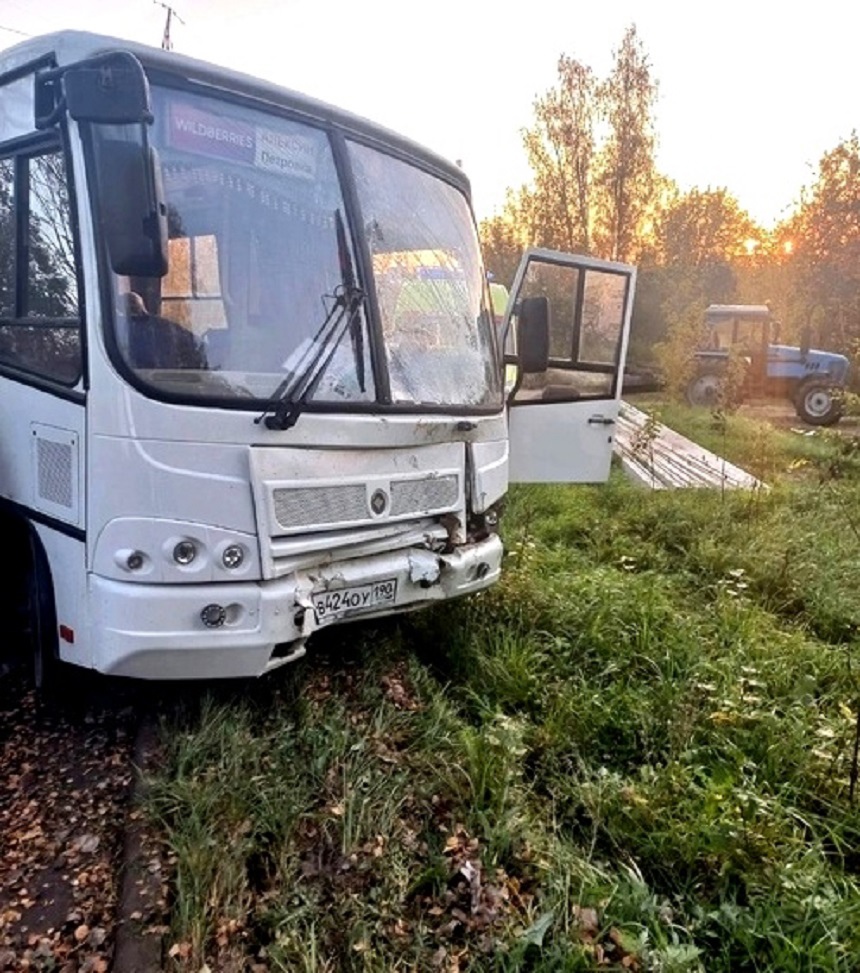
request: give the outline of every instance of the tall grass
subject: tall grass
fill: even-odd
[[[860,540],[849,521],[860,500],[857,482],[806,482],[757,494],[645,493],[616,478],[605,488],[522,488],[512,495],[504,529],[508,551],[504,581],[478,597],[381,626],[349,627],[321,642],[308,662],[234,695],[211,695],[164,723],[167,760],[152,788],[150,811],[175,862],[172,923],[176,968],[303,970],[582,970],[612,967],[645,970],[855,970],[860,956],[860,813],[852,796],[853,747],[860,686],[860,607],[856,579]]]

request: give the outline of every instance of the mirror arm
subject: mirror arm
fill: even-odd
[[[59,83],[66,69],[65,67],[55,67],[38,72],[35,79],[36,89],[36,104],[44,109],[42,114],[36,113],[35,126],[37,130],[43,130],[54,127],[60,120],[66,109],[66,101]]]
[[[64,114],[66,109],[65,99],[61,98],[49,115],[41,116],[37,116],[35,120],[35,126],[37,130],[45,130],[56,126]]]

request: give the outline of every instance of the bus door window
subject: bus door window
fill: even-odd
[[[75,251],[63,154],[58,150],[25,154],[0,160],[0,362],[67,385],[77,384],[82,370],[79,303]]]

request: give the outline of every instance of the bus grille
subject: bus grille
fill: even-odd
[[[382,514],[371,511],[370,496],[377,490],[360,483],[307,487],[278,487],[273,492],[273,505],[276,521],[281,530],[288,531],[298,528],[343,526],[377,522],[391,518],[414,517],[451,510],[458,504],[460,484],[457,474],[392,480],[388,484],[388,508]]]
[[[279,488],[274,491],[273,497],[276,520],[282,529],[315,525],[331,525],[343,523],[350,523],[368,518],[367,496],[364,484],[346,484],[319,487]]]
[[[458,497],[458,478],[452,475],[391,482],[391,516],[398,516],[426,511],[433,511],[451,507],[456,504]]]

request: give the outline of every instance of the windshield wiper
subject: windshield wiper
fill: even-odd
[[[254,421],[263,422],[268,429],[286,430],[292,427],[301,415],[309,395],[331,361],[346,332],[350,332],[359,387],[365,392],[363,333],[359,312],[364,299],[364,291],[357,285],[343,220],[339,209],[334,213],[341,282],[333,296],[334,301],[316,335],[296,365],[274,391],[266,411]]]

